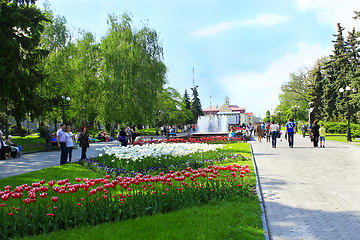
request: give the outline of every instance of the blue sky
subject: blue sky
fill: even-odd
[[[222,105],[226,96],[230,97],[230,103],[246,108],[246,112],[253,112],[264,117],[267,110],[276,109],[281,85],[289,81],[289,74],[296,71],[300,68],[313,66],[316,60],[331,53],[336,27],[338,22],[349,31],[354,27],[360,30],[360,20],[353,20],[353,11],[360,11],[360,1],[356,0],[256,0],[252,1],[208,0],[100,0],[49,0],[55,15],[65,16],[74,36],[79,28],[94,33],[99,41],[107,33],[107,15],[113,13],[119,16],[126,12],[131,14],[134,25],[141,27],[141,22],[148,20],[148,25],[159,33],[164,49],[164,61],[168,68],[168,81],[170,86],[175,88],[183,95],[185,88],[189,93],[193,83],[193,67],[195,71],[195,84],[199,86],[199,94],[203,108],[209,107],[211,99],[212,106]],[[42,8],[44,0],[38,0],[37,5]]]

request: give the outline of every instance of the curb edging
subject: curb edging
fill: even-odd
[[[254,170],[256,177],[256,189],[262,211],[262,218],[263,228],[265,240],[272,240],[271,234],[268,227],[268,222],[266,212],[266,208],[264,200],[263,193],[261,187],[260,179],[258,173],[258,169],[255,158],[252,144],[250,144],[251,148],[252,160],[253,160]]]

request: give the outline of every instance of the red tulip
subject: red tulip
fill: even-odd
[[[9,216],[13,216],[13,213],[11,212],[10,211]]]
[[[52,202],[55,202],[53,203],[57,202],[58,198],[59,197],[53,197],[51,198]]]

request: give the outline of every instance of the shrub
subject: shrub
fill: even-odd
[[[327,133],[344,134],[348,133],[347,132],[347,123],[339,122],[324,122],[320,121],[319,124],[324,124],[325,130],[326,128]],[[353,138],[358,137],[360,136],[360,124],[356,124],[352,123],[350,125],[351,133]]]

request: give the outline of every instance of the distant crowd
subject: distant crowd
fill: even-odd
[[[281,141],[282,132],[280,123],[276,123],[273,121],[269,122],[258,122],[254,124],[250,124],[245,127],[245,132],[251,136],[253,132],[257,137],[257,139],[260,143],[262,140],[262,138],[266,138],[266,142],[271,142],[273,148],[276,148],[277,140],[278,138]],[[325,144],[326,130],[323,124],[318,125],[318,121],[314,121],[313,123],[309,121],[307,125],[305,122],[302,122],[300,129],[302,135],[305,139],[306,133],[307,133],[314,147],[318,147],[325,148]],[[285,130],[284,137],[288,142],[291,149],[294,145],[294,135],[297,131],[297,127],[293,120],[289,118],[285,126]]]

